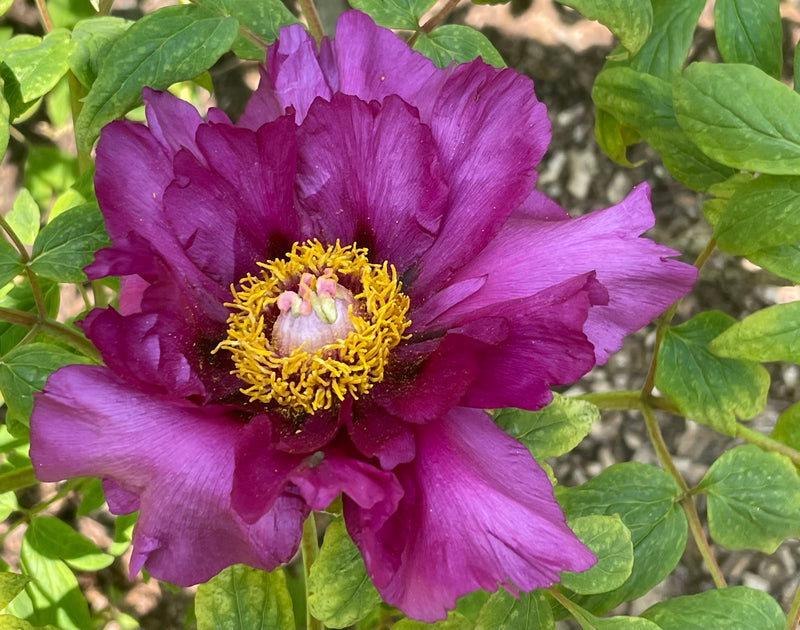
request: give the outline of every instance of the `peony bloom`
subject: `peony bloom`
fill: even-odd
[[[421,620],[441,619],[459,596],[479,588],[493,590],[502,583],[525,591],[553,584],[561,570],[585,571],[595,559],[566,525],[546,475],[524,447],[497,428],[483,409],[510,406],[537,410],[552,399],[548,386],[573,382],[620,347],[623,336],[641,327],[687,291],[696,276],[693,267],[668,259],[677,253],[638,236],[654,224],[645,184],[616,206],[574,219],[532,187],[549,139],[549,122],[528,78],[476,61],[441,70],[360,12],[342,15],[334,39],[317,47],[301,26],[288,26],[270,48],[260,84],[237,125],[213,108],[204,122],[192,106],[167,94],[145,89],[147,126],[119,120],[104,128],[97,150],[96,191],[113,246],[98,253],[89,277],[121,276],[119,309],[94,309],[81,324],[102,355],[106,366],[71,365],[54,372],[36,401],[31,423],[31,456],[39,479],[53,481],[75,476],[101,476],[110,509],[117,514],[141,510],[133,539],[132,574],[145,565],[152,575],[179,585],[203,582],[234,562],[269,570],[289,560],[297,549],[304,517],[342,495],[345,522],[384,601]]]

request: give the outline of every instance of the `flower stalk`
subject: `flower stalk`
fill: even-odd
[[[309,32],[314,38],[318,46],[324,36],[324,32],[319,15],[313,0],[298,0],[301,12],[305,18],[307,23]]]

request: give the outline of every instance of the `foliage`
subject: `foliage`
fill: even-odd
[[[336,510],[307,579],[307,603],[302,580],[286,568],[267,573],[241,566],[230,567],[197,590],[195,608],[197,628],[301,628],[304,613],[333,628],[555,628],[555,620],[570,615],[580,627],[653,630],[657,628],[783,628],[797,622],[800,597],[787,615],[770,595],[745,586],[728,586],[714,556],[716,547],[774,552],[786,539],[799,537],[798,404],[783,412],[769,436],[741,424],[764,410],[771,381],[764,362],[800,363],[798,301],[759,310],[738,321],[725,312],[705,311],[674,325],[675,306],[658,322],[651,368],[639,391],[588,394],[582,399],[559,395],[542,411],[500,410],[492,417],[539,461],[564,455],[581,443],[604,408],[638,409],[664,469],[636,462],[616,463],[582,485],[554,489],[571,527],[599,559],[596,566],[584,574],[565,573],[559,586],[516,595],[503,591],[465,595],[445,621],[422,625],[383,605]],[[0,517],[8,519],[0,540],[24,528],[17,563],[0,571],[0,626],[11,628],[98,628],[110,621],[129,628],[137,622],[110,604],[101,611],[89,607],[77,576],[110,566],[131,541],[136,514],[116,518],[112,543],[103,549],[77,531],[73,524],[42,512],[74,491],[83,497],[77,514],[104,514],[102,488],[97,480],[72,480],[33,503],[20,492],[36,483],[27,453],[27,430],[33,395],[60,365],[100,360],[72,319],[114,299],[112,285],[87,281],[83,269],[108,241],[91,185],[92,148],[103,125],[122,116],[138,117],[142,86],[172,90],[193,99],[220,58],[264,61],[266,48],[282,26],[298,20],[279,0],[201,0],[159,8],[133,21],[110,14],[112,1],[38,3],[44,28],[36,35],[0,28],[0,154],[12,144],[27,149],[20,188],[0,227],[0,387],[6,420],[0,431]],[[704,0],[560,0],[563,4],[607,26],[620,42],[595,80],[596,140],[611,159],[628,167],[630,145],[647,142],[676,181],[707,196],[703,210],[712,236],[696,264],[701,269],[712,254],[720,265],[735,265],[741,256],[785,282],[800,283],[800,93],[797,47],[794,54],[794,90],[784,76],[779,0],[716,0],[714,37],[721,62],[688,60]],[[379,24],[406,32],[410,46],[443,67],[480,57],[499,68],[506,64],[488,39],[478,31],[431,16],[432,0],[349,0]],[[727,449],[694,488],[688,486],[675,466],[658,429],[656,410],[668,412],[752,443]],[[718,588],[658,602],[637,617],[603,616],[618,604],[643,596],[675,569],[690,535]],[[39,143],[24,123],[36,115],[57,128],[74,124],[75,155]],[[59,316],[60,284],[76,288],[84,303],[82,312]],[[700,520],[699,495],[706,497],[710,542]],[[9,10],[11,0],[0,0],[0,15]]]

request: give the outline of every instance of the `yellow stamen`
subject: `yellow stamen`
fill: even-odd
[[[312,413],[320,409],[330,409],[336,400],[341,401],[348,395],[356,399],[382,380],[390,351],[404,338],[403,333],[410,323],[406,316],[410,301],[402,292],[394,267],[385,262],[381,265],[369,263],[366,248],[335,245],[325,247],[316,240],[294,245],[285,258],[258,264],[263,270],[260,277],[249,275],[241,281],[238,289],[232,287],[234,302],[225,305],[234,309],[228,319],[228,337],[218,345],[231,353],[236,368],[231,372],[248,385],[240,390],[253,401],[278,404],[294,412],[301,411]],[[282,292],[297,290],[303,274],[311,274],[311,289],[317,290],[317,278],[325,278],[324,282],[342,281],[354,289],[355,308],[352,304],[347,311],[354,330],[341,339],[308,353],[301,346],[286,356],[279,355],[272,342],[272,325],[278,312],[277,301]]]

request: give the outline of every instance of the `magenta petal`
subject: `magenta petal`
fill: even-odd
[[[202,119],[194,106],[187,102],[177,98],[166,92],[156,91],[146,87],[142,91],[148,128],[153,135],[161,144],[167,152],[173,155],[182,148],[192,149],[195,145],[194,139],[197,128],[202,123]]]
[[[397,97],[387,97],[383,104],[368,104],[354,97],[336,94],[330,102],[320,100],[314,103],[298,132],[298,161],[297,188],[300,205],[311,224],[306,230],[327,242],[357,243],[368,248],[373,261],[390,261],[401,274],[433,243],[447,200],[447,190],[429,128],[420,123],[415,110]]]
[[[195,406],[138,393],[116,379],[106,368],[95,366],[69,366],[54,373],[36,399],[31,421],[31,457],[36,475],[41,480],[52,481],[81,476],[96,476],[112,480],[110,497],[113,506],[126,511],[135,506],[137,496],[141,513],[134,532],[131,568],[135,574],[144,563],[153,576],[181,586],[204,582],[230,564],[243,563],[268,570],[290,559],[297,547],[307,508],[295,497],[283,495],[268,513],[252,525],[245,523],[230,506],[234,445],[245,426],[225,417],[212,415]]]
[[[452,272],[476,254],[494,235],[512,211],[529,196],[536,179],[535,168],[545,151],[550,138],[550,125],[543,105],[535,99],[532,81],[509,69],[501,70],[488,66],[479,59],[456,67],[440,93],[432,113],[431,126],[450,189],[450,210],[445,217],[438,239],[422,260],[420,276],[413,289],[422,293],[440,287]]]
[[[337,63],[339,90],[346,94],[352,94],[367,102],[374,100],[381,102],[388,96],[397,95],[419,110],[421,119],[426,123],[430,122],[433,104],[444,82],[450,74],[450,70],[436,68],[431,60],[413,50],[390,30],[376,26],[370,17],[357,11],[350,11],[341,15],[338,22],[333,46]]]
[[[367,457],[377,457],[381,466],[385,470],[391,470],[399,464],[413,460],[415,453],[414,436],[410,428],[399,418],[388,413],[380,407],[372,402],[371,398],[366,398],[354,405],[354,412],[350,415],[347,427],[351,439],[358,450]]]
[[[504,302],[534,294],[567,279],[592,271],[608,292],[608,304],[591,308],[584,331],[595,347],[596,360],[601,363],[620,347],[624,336],[642,327],[688,291],[696,277],[696,268],[667,258],[679,253],[638,236],[654,224],[649,202],[649,188],[642,184],[618,205],[570,220],[542,221],[531,219],[527,212],[513,214],[488,246],[459,270],[452,282],[475,278],[486,279],[481,289],[447,312],[439,323],[458,322],[472,310],[492,306],[502,310]]]
[[[483,411],[456,408],[440,421],[417,427],[417,456],[412,464],[395,469],[406,493],[392,518],[380,529],[369,529],[360,520],[360,511],[352,505],[344,512],[348,529],[362,552],[371,579],[386,602],[403,610],[410,617],[429,622],[446,617],[446,610],[454,607],[456,598],[477,589],[493,591],[501,584],[527,591],[556,583],[560,570],[584,571],[596,560],[565,524],[564,516],[554,499],[550,481],[525,448],[496,427]]]

